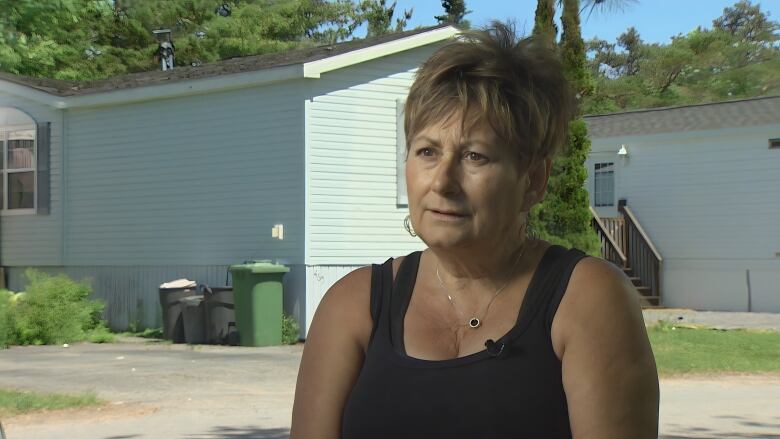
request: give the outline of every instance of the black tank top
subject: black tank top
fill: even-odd
[[[586,255],[578,250],[551,245],[546,251],[533,275],[514,327],[487,349],[467,356],[445,360],[426,360],[406,356],[403,340],[403,322],[415,283],[421,252],[415,252],[403,259],[393,284],[392,260],[372,267],[371,308],[374,326],[363,366],[345,406],[342,421],[342,439],[479,438],[503,439],[540,438],[571,438],[567,405],[561,377],[561,365],[553,350],[550,333],[553,318],[564,293],[575,264]]]

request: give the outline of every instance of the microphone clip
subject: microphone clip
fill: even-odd
[[[503,354],[505,347],[505,343],[496,343],[493,339],[488,339],[485,343],[486,348],[488,353],[494,358],[499,357]]]

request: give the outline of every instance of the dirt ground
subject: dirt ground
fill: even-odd
[[[17,347],[0,352],[0,387],[47,392],[78,393],[91,390],[108,402],[104,407],[30,414],[3,420],[9,439],[55,438],[104,439],[135,438],[268,438],[279,439],[288,437],[295,382],[303,345],[265,348],[251,348],[132,343],[103,344],[79,344],[64,348],[59,346]],[[661,437],[668,439],[707,438],[780,438],[780,411],[776,408],[780,397],[780,375],[733,375],[688,377],[662,380]]]

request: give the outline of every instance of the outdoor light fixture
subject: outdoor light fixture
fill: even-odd
[[[617,153],[619,157],[627,157],[628,155],[628,151],[625,144],[621,144],[621,146]]]

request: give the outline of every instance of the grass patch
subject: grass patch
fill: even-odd
[[[119,335],[127,337],[137,337],[151,339],[163,339],[163,332],[162,328],[147,328],[142,331],[128,331],[120,333]]]
[[[47,394],[43,394],[0,389],[0,418],[43,410],[52,410],[102,405],[104,402],[96,397],[96,393],[90,392],[79,395]]]
[[[112,343],[116,341],[116,335],[108,329],[102,321],[98,326],[91,330],[87,331],[86,336],[87,340],[92,343]]]
[[[740,330],[720,330],[709,328],[673,325],[664,321],[647,328],[659,372],[663,376],[691,373],[753,373],[780,372],[780,333],[772,331]]]

